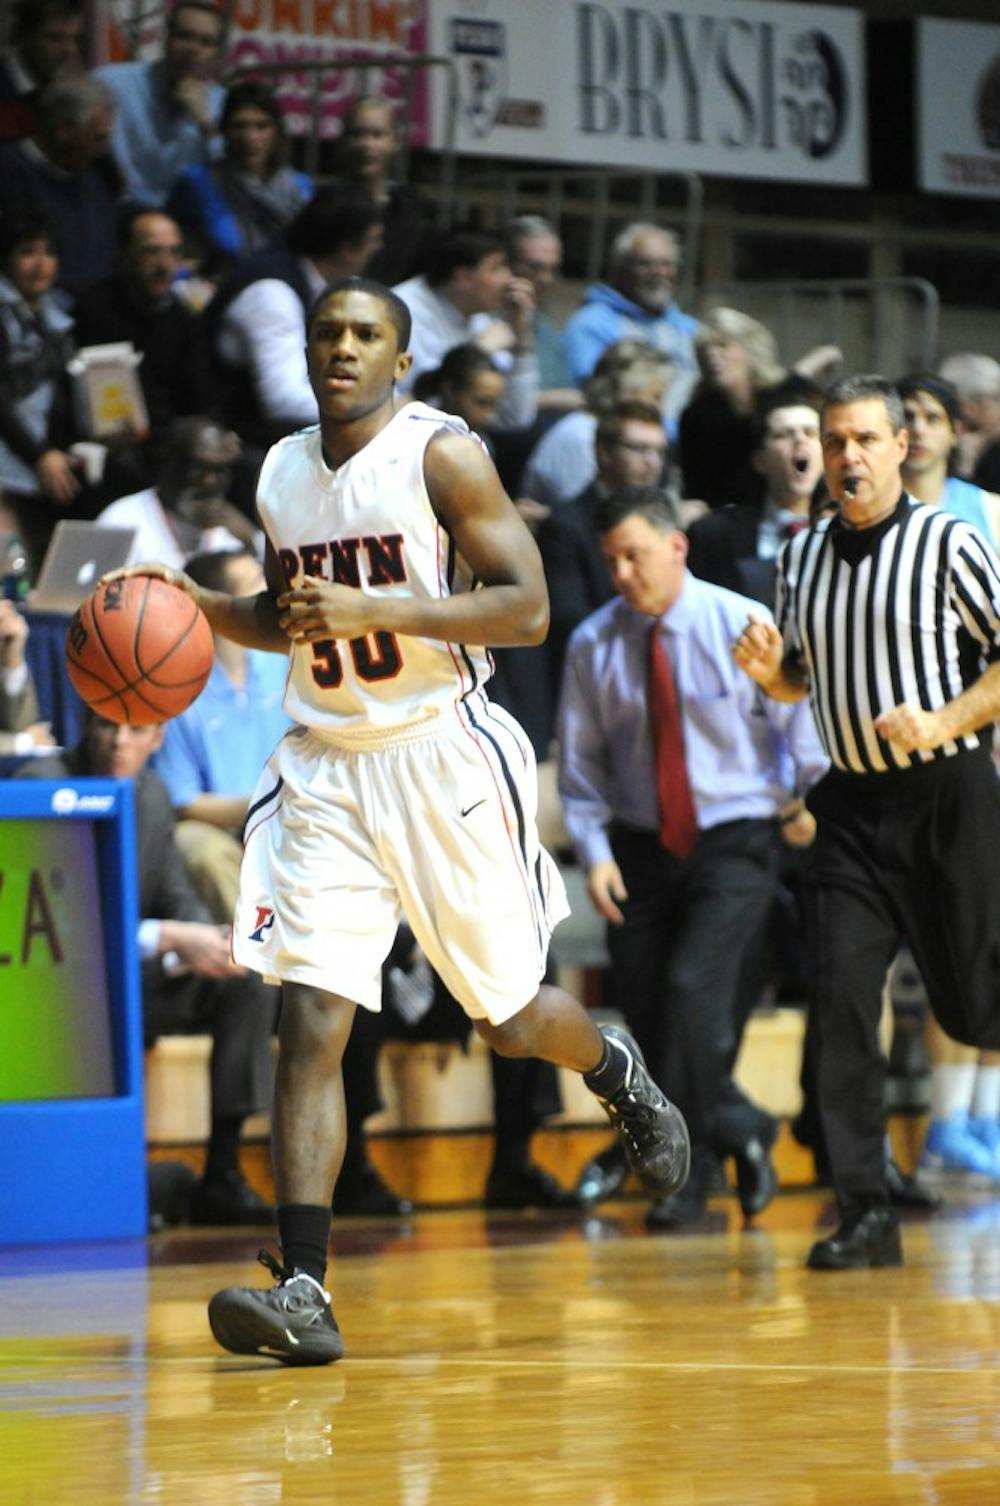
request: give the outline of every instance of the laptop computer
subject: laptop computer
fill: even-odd
[[[56,525],[34,588],[29,592],[26,604],[31,611],[74,612],[95,587],[105,573],[127,563],[136,529],[123,527],[105,527],[91,521],[60,520]]]

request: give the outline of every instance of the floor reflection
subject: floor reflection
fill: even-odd
[[[155,1242],[155,1264],[137,1265],[134,1251],[108,1247],[103,1269],[94,1248],[54,1253],[31,1275],[29,1252],[21,1252],[21,1274],[0,1275],[0,1502],[26,1506],[194,1506],[228,1500],[239,1506],[495,1506],[849,1506],[986,1506],[1000,1498],[998,1419],[1000,1415],[1000,1202],[970,1202],[906,1230],[907,1265],[900,1270],[817,1275],[801,1264],[822,1209],[817,1200],[778,1199],[759,1229],[743,1233],[724,1207],[708,1226],[677,1238],[644,1236],[640,1207],[603,1210],[572,1222],[418,1216],[411,1232],[352,1239],[336,1254],[330,1278],[350,1357],[336,1366],[307,1372],[221,1354],[208,1335],[204,1302],[216,1286],[259,1279],[249,1236],[187,1236]]]

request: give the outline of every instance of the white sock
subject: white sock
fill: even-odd
[[[935,1120],[947,1119],[958,1113],[968,1114],[971,1109],[978,1065],[974,1062],[957,1064],[934,1065],[931,1072],[931,1118]]]
[[[972,1104],[972,1112],[975,1117],[985,1119],[1000,1119],[1000,1065],[978,1065]]]

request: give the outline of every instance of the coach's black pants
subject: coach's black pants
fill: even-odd
[[[739,988],[746,955],[764,927],[775,890],[776,852],[775,822],[767,820],[738,820],[702,831],[690,856],[681,862],[665,852],[655,834],[615,823],[610,832],[613,851],[629,896],[622,907],[625,925],[607,927],[614,998],[644,1052],[652,1074],[685,1115],[693,1142],[732,1154],[762,1129],[767,1117],[742,1094],[730,1077],[745,1026]]]
[[[885,974],[904,936],[909,944],[940,1025],[956,1040],[989,1049],[1000,1049],[1000,781],[986,752],[974,752],[906,771],[856,777],[831,771],[811,792],[808,803],[819,822],[813,866],[816,930],[816,994],[820,1106],[836,1192],[844,1208],[885,1199],[883,1084],[886,1064],[879,1047],[878,1028]]]
[[[211,1112],[213,1118],[239,1118],[271,1108],[273,1075],[271,1041],[277,1018],[278,990],[253,973],[221,979],[210,979],[191,974],[171,977],[165,974],[158,958],[143,964],[142,977],[144,1044],[148,1047],[161,1035],[209,1033],[213,1039],[210,1072]]]

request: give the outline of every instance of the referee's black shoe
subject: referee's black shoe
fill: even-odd
[[[808,1268],[816,1270],[842,1270],[902,1266],[903,1258],[899,1221],[894,1211],[885,1204],[844,1211],[841,1223],[834,1234],[813,1244],[807,1262]]]
[[[647,1191],[657,1198],[672,1196],[685,1184],[690,1168],[690,1141],[683,1115],[666,1097],[649,1074],[640,1047],[629,1033],[617,1026],[601,1026],[601,1033],[623,1063],[624,1075],[619,1085],[605,1093],[594,1089],[617,1134],[629,1163]]]
[[[278,1284],[267,1291],[232,1286],[215,1294],[209,1302],[208,1315],[212,1332],[222,1347],[234,1353],[268,1355],[294,1367],[327,1364],[340,1359],[344,1352],[343,1340],[332,1311],[330,1296],[315,1279],[303,1271],[289,1271],[263,1249],[257,1259],[270,1270]]]

